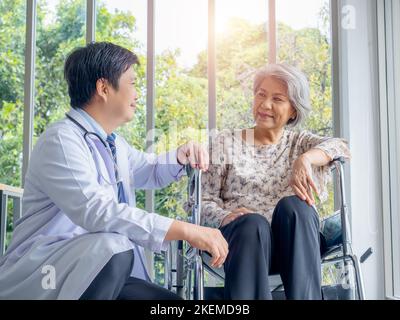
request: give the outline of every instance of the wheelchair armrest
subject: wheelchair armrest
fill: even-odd
[[[340,157],[333,159],[329,164],[330,169],[333,173],[333,171],[343,169],[343,167],[346,162],[347,161],[345,157]]]
[[[340,162],[341,164],[345,164],[346,162],[346,158],[344,157],[336,157],[338,158],[334,158],[330,163],[332,165],[336,162]]]

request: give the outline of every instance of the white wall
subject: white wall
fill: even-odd
[[[381,173],[380,144],[378,67],[376,25],[376,10],[374,0],[340,0],[342,6],[352,6],[348,9],[354,8],[355,21],[343,20],[350,18],[347,14],[351,11],[342,12],[342,23],[339,29],[340,57],[341,57],[339,82],[343,115],[346,119],[345,130],[342,130],[349,140],[352,156],[350,173],[351,215],[353,246],[354,252],[360,257],[370,246],[374,253],[362,266],[367,299],[384,299],[383,231],[382,218]]]

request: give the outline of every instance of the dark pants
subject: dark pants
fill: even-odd
[[[321,263],[319,221],[318,215],[314,208],[309,206],[297,196],[290,196],[282,199],[278,202],[273,215],[271,226],[265,218],[258,214],[247,214],[240,217],[220,229],[229,245],[229,253],[224,264],[225,278],[224,298],[238,300],[244,299],[255,300],[272,299],[268,281],[268,275],[277,273],[281,275],[287,299],[312,300],[318,300],[322,299],[321,290]]]
[[[133,251],[130,250],[114,255],[107,263],[82,295],[80,299],[83,300],[180,300],[181,298],[177,295],[161,287],[149,282],[139,279],[130,276],[132,266],[134,257]]]

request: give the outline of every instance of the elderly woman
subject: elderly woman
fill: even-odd
[[[254,79],[254,99],[252,108],[255,124],[254,128],[241,130],[224,130],[214,139],[210,149],[211,164],[208,172],[203,175],[203,188],[202,223],[209,226],[219,228],[229,244],[229,253],[223,267],[226,273],[224,294],[226,299],[271,299],[268,282],[269,273],[280,273],[284,286],[287,299],[321,299],[321,264],[319,222],[319,217],[314,205],[315,201],[313,192],[317,193],[321,200],[327,199],[326,183],[329,178],[329,163],[336,157],[350,157],[349,149],[345,141],[335,138],[321,137],[306,131],[297,131],[291,130],[305,119],[311,110],[307,78],[293,66],[277,64],[259,70]]]

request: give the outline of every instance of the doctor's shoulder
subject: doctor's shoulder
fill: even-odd
[[[82,145],[86,144],[82,134],[79,129],[74,127],[69,124],[63,119],[56,122],[52,124],[40,135],[34,148],[33,152],[41,152],[42,148],[51,147],[58,147],[62,148],[63,142],[70,144],[73,142],[73,144]]]

